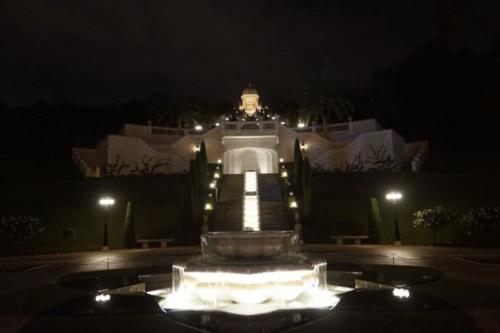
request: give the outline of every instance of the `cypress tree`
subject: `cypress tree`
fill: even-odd
[[[301,149],[300,144],[298,139],[295,140],[294,153],[294,175],[293,180],[295,188],[295,190],[297,198],[301,199],[302,195],[302,177],[303,173],[302,169],[303,165],[303,158]]]
[[[129,248],[134,248],[136,244],[135,225],[135,219],[133,210],[133,206],[132,202],[128,201],[126,210],[125,219],[124,232],[123,243],[123,247],[126,248],[131,249]]]
[[[198,170],[196,160],[190,160],[190,167],[188,173],[188,185],[190,197],[191,207],[193,222],[197,222],[199,219],[199,200],[200,202],[199,195],[200,195],[198,181]]]
[[[187,211],[185,217],[186,217],[185,222],[182,228],[179,228],[181,233],[182,238],[186,244],[195,244],[199,233],[199,226],[201,223],[202,212],[199,204],[200,200],[197,182],[197,169],[195,160],[191,160],[189,171],[186,172],[187,190],[187,202],[185,207]]]
[[[200,194],[201,186],[200,188],[202,177],[203,172],[202,168],[201,155],[199,151],[195,154],[194,166],[195,182],[196,189]]]
[[[200,159],[202,164],[203,174],[204,179],[208,179],[208,160],[207,156],[206,147],[204,141],[202,141],[200,147]]]
[[[312,173],[310,163],[307,157],[303,159],[302,178],[302,189],[303,193],[302,200],[302,210],[305,222],[310,222],[311,214],[311,210],[312,200],[311,196],[312,194],[311,183]]]
[[[369,204],[368,229],[368,234],[370,243],[375,244],[380,243],[381,239],[380,230],[381,222],[381,216],[379,204],[377,198],[369,198]]]
[[[205,145],[203,141],[200,146],[200,151],[196,152],[195,159],[190,161],[190,168],[188,174],[188,180],[191,202],[193,228],[196,229],[202,224],[205,205],[208,197],[208,168]]]

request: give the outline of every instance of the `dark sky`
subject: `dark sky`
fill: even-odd
[[[265,98],[290,93],[311,73],[325,66],[335,73],[340,83],[346,87],[367,85],[374,69],[395,62],[431,36],[436,22],[436,2],[460,4],[450,6],[452,12],[457,10],[460,24],[459,40],[473,48],[483,44],[488,17],[498,17],[491,9],[496,1],[410,0],[344,0],[340,1],[296,0],[281,1],[193,0],[170,1],[92,0],[70,1],[58,0],[0,0],[0,100],[9,104],[30,103],[39,99],[51,101],[74,101],[82,103],[102,103],[143,97],[154,92],[175,92],[234,99],[250,80]]]

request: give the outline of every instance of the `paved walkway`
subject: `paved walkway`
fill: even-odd
[[[484,331],[493,332],[500,330],[500,324],[498,320],[500,313],[500,249],[486,249],[410,246],[357,245],[310,244],[304,246],[304,251],[310,255],[325,258],[330,265],[347,263],[365,265],[371,264],[380,265],[401,265],[431,267],[443,272],[445,278],[429,290],[436,295],[446,297],[444,290],[456,290],[464,296],[452,294],[452,298],[463,305],[476,320]],[[199,246],[193,247],[174,247],[159,249],[120,250],[105,252],[88,252],[0,258],[0,332],[14,332],[24,324],[30,317],[28,313],[36,313],[41,304],[34,304],[32,309],[28,309],[26,304],[51,295],[54,304],[67,297],[75,296],[73,291],[57,286],[58,279],[68,273],[114,269],[122,269],[164,265],[168,267],[178,258],[199,254]],[[19,304],[19,310],[13,309],[13,304]]]
[[[489,249],[413,246],[361,245],[306,244],[304,248],[304,252],[327,259],[328,263],[337,263],[402,265],[432,267],[440,270],[448,277],[471,282],[500,286],[500,249]],[[1,294],[48,284],[54,284],[62,276],[68,273],[112,269],[121,269],[159,265],[170,265],[176,258],[188,255],[199,254],[199,246],[125,250],[117,250],[106,252],[85,252],[0,258],[0,272]],[[488,263],[485,258],[493,259]]]

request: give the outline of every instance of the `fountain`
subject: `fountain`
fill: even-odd
[[[319,260],[312,260],[298,253],[298,235],[291,231],[267,231],[243,232],[213,232],[202,235],[202,256],[175,263],[172,268],[172,288],[161,297],[160,306],[166,311],[175,310],[221,311],[241,315],[256,315],[279,310],[292,309],[333,308],[339,300],[336,295],[351,289],[329,286],[326,282],[326,262]]]
[[[161,297],[159,303],[164,311],[184,310],[205,311],[216,311],[247,316],[263,314],[279,310],[300,309],[331,309],[339,302],[338,294],[351,290],[351,288],[328,286],[326,276],[326,262],[322,260],[313,260],[299,253],[299,237],[295,231],[260,231],[258,210],[253,212],[244,211],[244,231],[234,232],[210,232],[201,235],[201,245],[202,255],[174,264],[172,268],[172,288],[156,295]],[[250,196],[257,196],[256,171],[246,171],[245,176],[245,186],[244,201]]]

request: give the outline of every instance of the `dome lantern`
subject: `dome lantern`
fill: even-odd
[[[243,90],[240,103],[239,110],[244,111],[246,115],[251,116],[255,115],[255,113],[260,111],[262,107],[261,106],[258,93],[256,89],[249,84],[249,86]]]

